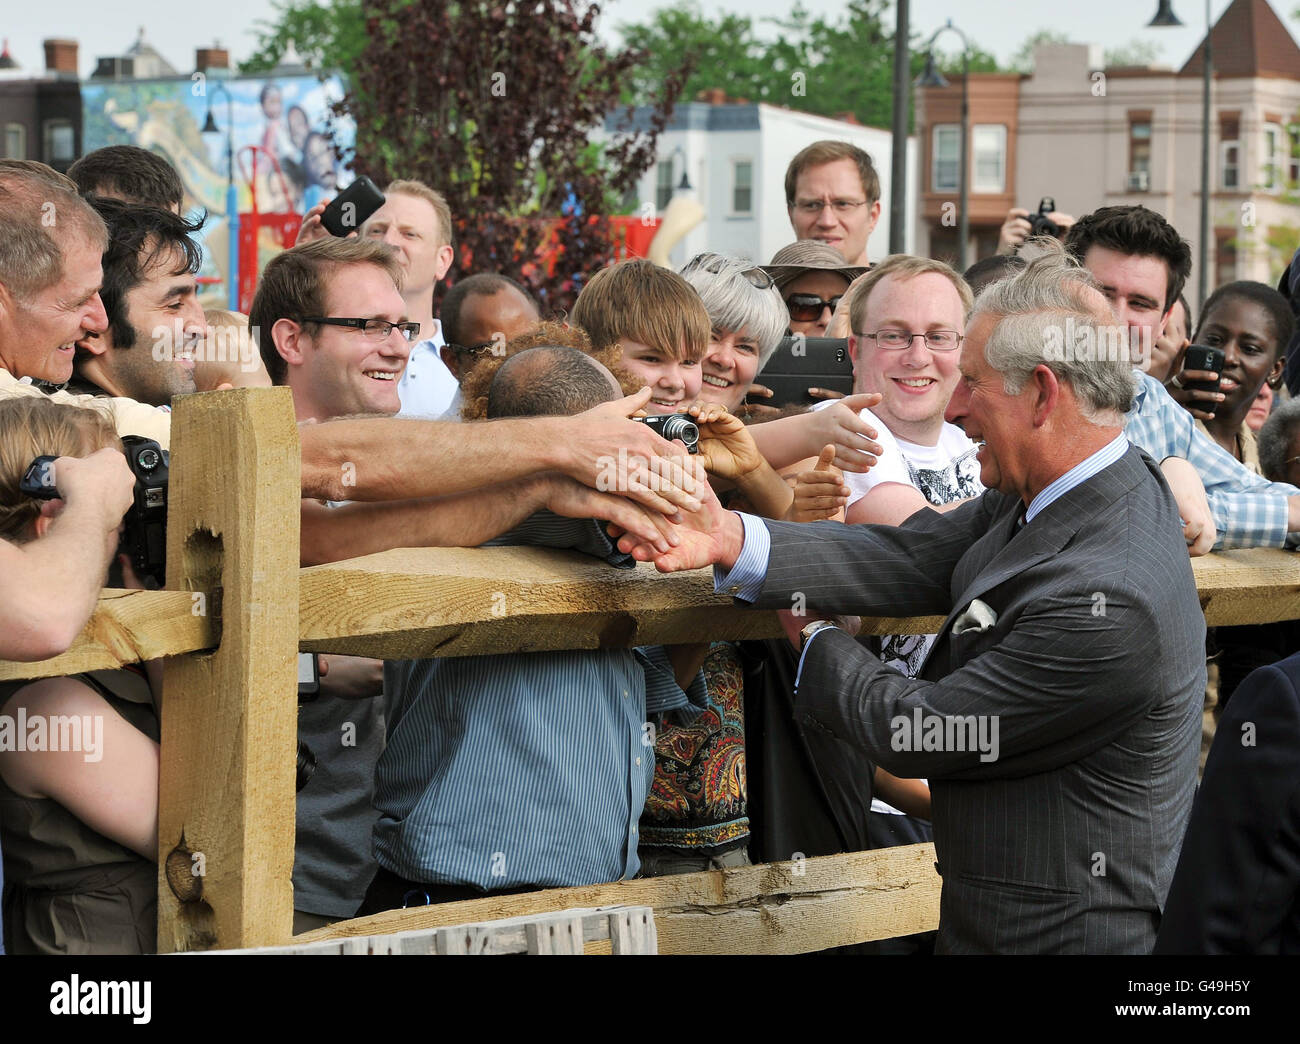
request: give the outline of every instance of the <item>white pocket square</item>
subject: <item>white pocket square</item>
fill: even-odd
[[[976,599],[953,621],[952,634],[959,635],[969,632],[980,632],[988,630],[996,623],[997,615],[993,609],[981,600]]]

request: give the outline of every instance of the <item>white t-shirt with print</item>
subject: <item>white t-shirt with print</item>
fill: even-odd
[[[877,464],[867,473],[844,473],[845,483],[851,491],[848,503],[850,507],[878,485],[890,482],[909,485],[917,489],[929,503],[937,506],[977,496],[983,492],[976,444],[957,426],[944,422],[937,445],[928,446],[897,438],[878,417],[865,409],[860,412],[860,418],[878,432],[877,442],[883,447]],[[881,637],[881,661],[908,677],[918,677],[936,635],[888,635]],[[881,799],[872,797],[872,812],[903,814]]]

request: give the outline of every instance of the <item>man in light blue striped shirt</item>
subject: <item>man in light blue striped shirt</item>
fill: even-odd
[[[1139,388],[1125,419],[1125,435],[1159,463],[1173,456],[1189,461],[1202,481],[1218,534],[1214,549],[1293,545],[1300,541],[1300,488],[1269,482],[1248,469],[1197,429],[1190,413],[1171,398],[1162,385],[1146,374],[1139,374]],[[1070,230],[1065,247],[1094,276],[1119,318],[1149,346],[1160,334],[1191,270],[1190,247],[1161,215],[1141,206],[1104,207],[1078,221]]]
[[[374,833],[374,853],[381,868],[359,913],[487,893],[607,882],[634,876],[639,871],[637,826],[654,772],[654,737],[647,714],[706,705],[703,675],[697,672],[683,692],[665,648],[647,647],[400,661],[385,664],[389,741],[376,769],[376,804],[380,814]],[[489,392],[489,416],[552,412],[559,403],[570,413],[618,397],[618,384],[603,366],[574,349],[537,348],[507,359]],[[566,519],[543,512],[491,543],[575,548],[620,566],[631,566],[597,522]]]

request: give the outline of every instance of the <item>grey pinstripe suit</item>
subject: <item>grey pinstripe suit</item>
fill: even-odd
[[[805,592],[809,608],[874,615],[949,614],[919,680],[893,672],[842,631],[820,633],[807,651],[795,715],[863,748],[884,768],[901,777],[930,777],[935,841],[943,883],[938,949],[942,952],[1151,952],[1194,794],[1204,682],[1204,623],[1174,500],[1151,460],[1132,447],[1121,459],[1049,505],[1030,525],[1016,531],[1022,503],[994,490],[948,515],[923,510],[899,527],[768,523],[773,548],[758,607],[789,607],[794,592]],[[912,716],[916,707],[926,715],[996,715],[1001,756],[982,762],[978,751],[894,751],[891,719]],[[952,620],[978,597],[998,614],[990,628],[954,635]]]

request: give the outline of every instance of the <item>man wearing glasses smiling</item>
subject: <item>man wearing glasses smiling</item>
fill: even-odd
[[[797,239],[818,241],[834,248],[852,265],[868,267],[867,242],[879,219],[881,211],[879,178],[869,154],[848,142],[826,140],[807,146],[794,157],[787,169],[785,187],[789,217]]]

